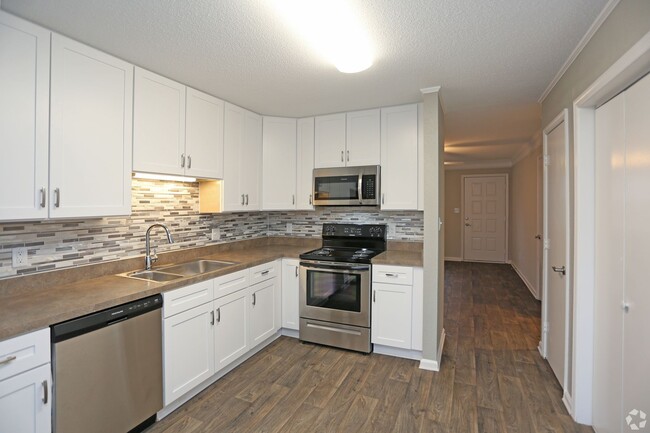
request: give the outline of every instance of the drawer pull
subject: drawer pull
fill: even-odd
[[[1,361],[0,360],[0,365],[4,365],[8,364],[13,361],[17,359],[17,357],[15,356],[8,356],[7,358]]]
[[[266,271],[262,271],[261,274],[262,276],[266,275],[271,271],[269,270],[264,270]]]
[[[397,277],[400,275],[393,273],[385,273],[385,276],[388,277]]]
[[[49,400],[49,392],[48,381],[46,380],[42,382],[42,384],[44,393],[43,400],[42,400],[44,404],[47,404]]]

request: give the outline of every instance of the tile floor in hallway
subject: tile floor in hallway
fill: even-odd
[[[145,433],[294,432],[409,432],[592,432],[592,428],[574,423],[562,404],[560,388],[547,362],[541,358],[537,349],[540,332],[540,303],[534,299],[509,265],[448,262],[446,266],[445,321],[446,337],[441,372],[420,371],[418,362],[374,354],[365,355],[308,344],[286,337],[280,338],[160,422],[148,429]]]

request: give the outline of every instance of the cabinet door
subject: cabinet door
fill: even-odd
[[[299,260],[284,259],[282,262],[282,288],[281,292],[282,302],[282,327],[288,329],[299,330]]]
[[[264,282],[251,286],[249,299],[250,325],[250,335],[249,342],[251,349],[261,343],[274,334],[277,329],[275,308],[277,277]]]
[[[214,345],[215,351],[215,371],[222,369],[242,355],[246,353],[248,349],[248,328],[249,324],[248,315],[248,290],[243,289],[214,301],[215,319]]]
[[[412,321],[411,312],[412,299],[411,294],[411,286],[403,285],[380,283],[373,283],[373,295],[371,327],[372,343],[406,349],[411,349],[411,325]]]
[[[210,302],[200,306],[168,318],[164,320],[164,394],[165,406],[169,404],[214,374],[215,370],[214,355],[214,318],[213,303]]]
[[[380,165],[380,109],[374,109],[347,113],[346,155],[345,160],[347,166]]]
[[[382,195],[381,210],[418,210],[418,117],[417,104],[403,106],[385,108],[381,109],[381,189]]]
[[[50,205],[50,217],[92,217],[131,214],[132,113],[133,101],[133,66],[123,61],[57,34],[52,34],[51,74],[50,196],[54,198]]]
[[[0,433],[46,433],[51,432],[51,402],[52,394],[51,367],[49,363],[0,382]]]
[[[232,104],[225,103],[224,128],[224,163],[223,202],[225,211],[235,211],[244,209],[245,196],[240,183],[240,162],[244,144],[244,128],[245,110]]]
[[[261,187],[262,155],[262,117],[252,112],[246,111],[244,119],[244,147],[240,162],[240,183],[244,185],[243,190],[245,194],[245,205],[244,209],[248,211],[255,211],[261,209]]]
[[[297,120],[297,175],[296,198],[296,209],[301,210],[313,210],[313,180],[314,158],[314,117]]]
[[[324,116],[319,116],[315,118],[315,167],[317,168],[345,166],[346,123],[346,114],[343,113]]]
[[[135,68],[134,110],[134,128],[133,171],[137,171],[177,175],[184,175],[184,164],[182,156],[185,151],[185,86],[179,83],[140,68]]]
[[[263,117],[263,159],[262,172],[263,176],[262,187],[263,210],[291,210],[296,208],[296,119],[269,117]]]
[[[186,163],[185,174],[192,177],[215,179],[223,178],[224,103],[224,102],[214,97],[187,87],[186,104],[186,132],[185,141]]]
[[[0,155],[0,220],[21,220],[46,218],[48,213],[47,208],[48,157],[50,50],[50,32],[37,26],[0,11],[0,85]]]

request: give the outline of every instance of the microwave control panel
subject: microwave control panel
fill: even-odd
[[[362,175],[362,199],[376,199],[376,175]]]

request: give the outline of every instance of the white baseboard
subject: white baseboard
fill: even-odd
[[[563,396],[562,400],[566,408],[570,415],[574,418],[573,398],[564,390]]]
[[[166,406],[157,413],[157,421],[159,421],[170,414],[197,395],[205,389],[260,351],[266,347],[281,336],[281,332],[279,331],[265,341],[242,356],[194,388],[178,399]]]
[[[510,263],[513,269],[518,275],[524,283],[535,299],[540,300],[540,298],[537,291],[532,284],[520,270],[514,262]]]
[[[538,345],[538,350],[543,359],[546,359],[542,345],[542,341],[540,341]]]
[[[297,330],[290,329],[286,328],[282,328],[281,331],[281,335],[293,338],[299,338],[299,331]]]
[[[464,260],[460,257],[445,257],[444,260],[447,261],[457,262],[461,262]]]
[[[416,360],[422,360],[422,353],[421,351],[405,349],[397,348],[383,345],[373,344],[373,353],[390,356],[409,359]]]
[[[446,334],[444,328],[443,329],[441,335],[440,343],[438,348],[437,355],[436,354],[437,359],[433,360],[429,359],[421,359],[420,362],[419,368],[424,370],[433,371],[438,371],[440,370],[442,354],[445,340],[445,336]]]

